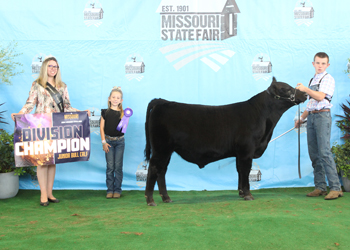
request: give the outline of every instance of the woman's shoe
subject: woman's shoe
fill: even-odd
[[[56,199],[52,199],[48,198],[48,202],[57,203],[61,202],[59,201],[61,200]]]
[[[42,206],[46,206],[45,207],[49,205],[49,201],[45,202],[40,202],[41,207]]]

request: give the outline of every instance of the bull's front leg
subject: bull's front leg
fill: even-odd
[[[244,195],[242,187],[242,177],[239,171],[238,170],[237,168],[238,176],[238,186],[239,196],[242,198],[244,198]]]
[[[236,161],[236,165],[238,173],[239,179],[239,184],[238,188],[239,192],[239,196],[245,199],[246,200],[254,200],[254,198],[251,193],[250,191],[249,176],[252,164],[252,159],[239,159],[239,157],[237,157]]]

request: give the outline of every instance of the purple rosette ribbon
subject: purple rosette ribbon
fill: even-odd
[[[116,129],[117,129],[119,132],[121,128],[122,129],[121,133],[126,133],[127,128],[129,120],[129,119],[133,114],[133,110],[130,108],[126,108],[124,111],[124,115],[120,122],[119,123]]]

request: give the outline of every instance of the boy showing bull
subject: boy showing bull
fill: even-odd
[[[314,60],[312,63],[315,69],[315,76],[311,79],[308,88],[301,83],[298,83],[296,89],[307,93],[309,100],[306,109],[301,116],[299,121],[294,122],[297,129],[303,121],[307,118],[307,138],[309,155],[314,169],[314,176],[315,190],[307,194],[308,197],[312,197],[325,196],[326,200],[336,199],[343,196],[343,194],[337,172],[335,163],[330,149],[331,115],[330,109],[333,105],[331,103],[331,99],[334,92],[335,84],[334,78],[329,74],[326,71],[329,65],[329,58],[327,54],[323,52],[319,52],[314,56]],[[327,196],[327,190],[326,175],[329,185],[330,191]]]

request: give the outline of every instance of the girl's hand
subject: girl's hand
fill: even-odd
[[[12,113],[11,116],[12,120],[15,121],[15,117],[16,115],[20,115],[22,113]]]
[[[89,118],[91,115],[91,113],[89,109],[83,111],[87,111],[88,115]]]
[[[106,142],[103,146],[103,152],[104,150],[106,154],[107,153],[109,152],[109,147],[112,147],[107,143]]]

